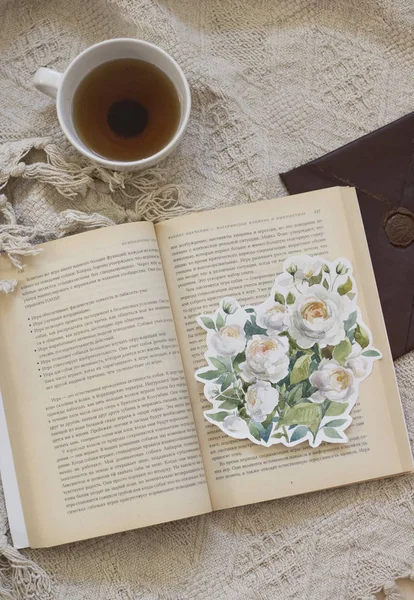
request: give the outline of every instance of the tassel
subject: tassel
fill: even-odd
[[[398,585],[395,582],[391,581],[386,583],[383,587],[383,591],[385,596],[388,600],[405,600]]]
[[[186,186],[167,183],[167,173],[165,169],[154,167],[142,172],[124,172],[110,171],[80,156],[68,161],[58,147],[45,138],[38,138],[19,143],[12,144],[8,151],[12,158],[8,165],[0,170],[0,191],[4,188],[11,177],[21,177],[52,185],[62,195],[68,198],[79,196],[84,197],[91,188],[99,195],[106,194],[110,200],[110,192],[119,192],[127,199],[135,200],[134,210],[117,204],[124,213],[128,221],[150,220],[154,222],[188,213],[185,203]],[[55,230],[42,230],[17,224],[17,220],[12,206],[4,194],[0,194],[0,216],[6,221],[6,225],[0,225],[0,252],[6,253],[12,264],[19,270],[23,269],[22,257],[37,254],[40,250],[36,244],[82,230],[114,225],[113,221],[107,217],[94,213],[90,215],[76,210],[66,210],[57,216]],[[42,150],[46,153],[47,161],[27,164],[21,160],[33,149]],[[2,150],[0,146],[0,165],[2,156]]]
[[[94,213],[90,215],[76,210],[67,210],[60,213],[57,218],[57,226],[61,235],[66,235],[81,230],[86,230],[116,225],[113,221],[107,217]]]
[[[23,270],[23,264],[21,258],[23,256],[36,255],[42,250],[36,247],[35,240],[39,237],[39,233],[34,228],[17,225],[5,225],[0,227],[0,252],[6,253],[12,264],[19,270]],[[42,236],[47,236],[47,233],[43,233]]]
[[[52,239],[80,231],[114,225],[115,223],[110,219],[104,216],[94,213],[90,215],[76,210],[66,210],[58,215],[56,221],[56,230],[46,230],[40,231],[36,228],[13,224],[0,226],[0,253],[4,252],[15,267],[21,271],[23,270],[22,256],[38,255],[43,250],[36,244]]]
[[[35,563],[21,554],[18,550],[8,544],[6,536],[3,534],[0,538],[0,556],[7,560],[8,564],[8,568],[2,567],[2,575],[0,583],[0,598],[6,600],[50,600],[52,596],[50,579],[43,569]],[[10,582],[8,585],[5,580],[5,570],[10,577]]]
[[[15,288],[17,287],[18,281],[16,280],[0,280],[0,293],[4,294],[8,294],[14,292]]]
[[[5,219],[7,224],[15,224],[18,222],[17,221],[14,210],[11,204],[7,200],[6,196],[4,194],[0,194],[0,212]]]
[[[134,211],[127,209],[126,212],[130,220],[136,221],[143,220],[158,222],[167,219],[179,216],[186,213],[184,198],[184,193],[187,188],[184,186],[178,186],[171,184],[162,186],[162,187],[156,190],[149,191],[140,196],[135,203]]]
[[[34,243],[37,238],[48,238],[54,232],[43,232],[41,235],[35,228],[18,225],[15,213],[12,205],[4,194],[0,194],[0,215],[4,217],[6,224],[0,226],[0,252],[6,253],[11,262],[17,269],[22,270],[23,266],[20,256],[34,255],[39,253],[40,249],[36,248]],[[0,289],[1,292],[6,293],[13,291],[16,286],[14,285],[13,289],[9,289],[9,285],[3,283],[3,289]]]
[[[0,163],[1,167],[0,172],[0,190],[6,186],[10,177],[15,177],[19,176],[24,172],[26,165],[22,160],[31,150],[35,149],[40,150],[44,149],[45,145],[50,142],[50,138],[29,138],[22,141],[5,143],[0,145]]]
[[[159,198],[170,203],[175,205],[176,210],[170,216],[174,216],[188,212],[183,205],[178,213],[177,206],[183,198],[185,187],[166,183],[167,176],[166,171],[159,167],[155,167],[140,172],[111,171],[82,157],[71,161],[66,160],[58,146],[48,143],[44,147],[48,163],[37,163],[33,165],[27,165],[22,177],[33,179],[53,185],[63,196],[70,198],[80,194],[83,198],[90,187],[100,193],[115,192],[119,191],[125,198],[136,199],[140,202],[150,202],[156,209],[156,203]]]
[[[144,171],[124,172],[108,170],[82,157],[70,161],[65,158],[58,146],[47,142],[44,147],[48,162],[28,165],[20,175],[25,178],[36,180],[53,185],[59,193],[66,197],[71,198],[79,195],[84,198],[90,187],[100,193],[119,192],[127,199],[136,199],[140,203],[152,205],[157,215],[161,212],[157,207],[157,201],[169,204],[166,208],[170,211],[173,205],[175,210],[164,217],[174,216],[188,212],[182,204],[186,187],[175,184],[167,184],[167,172],[158,166]],[[142,219],[146,212],[141,210],[139,215]],[[151,220],[148,215],[145,220]]]
[[[45,138],[29,140],[13,149],[13,163],[0,171],[0,190],[4,188],[12,176],[52,185],[65,198],[85,197],[91,188],[99,194],[108,194],[118,192],[126,199],[136,200],[134,210],[125,210],[131,221],[144,220],[157,221],[187,213],[189,209],[185,205],[186,186],[168,182],[168,172],[159,166],[136,172],[121,172],[108,170],[80,156],[66,158],[60,148]],[[44,150],[48,162],[38,162],[27,164],[21,160],[33,149]],[[8,220],[10,224],[17,222]]]

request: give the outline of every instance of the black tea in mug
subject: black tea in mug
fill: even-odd
[[[78,136],[87,147],[101,157],[117,161],[135,161],[154,155],[168,144],[176,133],[180,120],[180,102],[175,86],[166,74],[153,64],[137,59],[126,58],[113,60],[102,64],[86,75],[75,91],[73,102],[73,120]]]

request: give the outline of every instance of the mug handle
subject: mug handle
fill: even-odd
[[[43,93],[52,98],[56,98],[57,94],[58,87],[63,74],[48,68],[42,68],[44,67],[38,69],[34,76],[33,81],[34,87],[39,91]]]

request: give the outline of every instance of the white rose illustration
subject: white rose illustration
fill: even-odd
[[[247,424],[242,418],[237,415],[229,415],[224,418],[223,425],[223,430],[234,438],[243,439],[248,437],[249,431]]]
[[[248,343],[246,350],[246,362],[241,365],[242,369],[242,376],[248,383],[257,379],[261,379],[276,383],[285,377],[288,373],[289,360],[287,355],[289,348],[289,343],[286,337],[282,337],[258,335],[254,335]]]
[[[352,370],[354,376],[358,379],[363,378],[367,375],[368,371],[369,365],[368,361],[362,356],[353,356],[352,355],[347,359],[346,364],[347,367]]]
[[[317,370],[310,377],[310,383],[319,390],[313,394],[310,399],[315,402],[320,403],[327,399],[339,402],[346,402],[354,391],[354,376],[352,370],[345,367],[340,366],[336,361],[322,360]]]
[[[220,306],[223,311],[227,314],[232,314],[236,312],[236,311],[240,306],[240,304],[234,298],[230,297],[224,297],[220,302]]]
[[[322,264],[320,260],[307,255],[301,255],[292,257],[286,260],[284,264],[284,270],[288,272],[293,272],[296,279],[300,281],[304,279],[308,279],[319,274],[322,268]]]
[[[261,327],[265,329],[270,333],[284,331],[287,327],[288,312],[286,307],[280,303],[276,302],[270,298],[256,308],[257,320],[257,324]]]
[[[240,325],[235,324],[231,325],[225,325],[218,331],[209,331],[207,335],[207,343],[216,351],[219,356],[225,357],[234,356],[243,351],[245,347],[245,342],[246,342],[244,330]]]
[[[309,348],[318,342],[321,347],[329,345],[335,345],[345,338],[344,322],[348,317],[351,310],[351,305],[348,298],[327,290],[321,285],[313,285],[305,292],[297,297],[295,302],[290,308],[290,321],[288,330],[290,334],[300,347]]]
[[[245,395],[246,407],[246,411],[253,421],[262,423],[275,408],[279,399],[279,395],[277,390],[271,386],[269,382],[259,380],[254,384],[249,387]]]

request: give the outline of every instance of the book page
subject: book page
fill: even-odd
[[[29,257],[17,291],[0,299],[0,342],[2,350],[0,365],[0,382],[29,542],[31,547],[48,546],[191,516],[211,510],[202,461],[153,224],[134,223],[89,232],[45,244],[42,253],[35,257]],[[11,278],[14,274],[3,256],[0,271],[1,278]]]
[[[308,194],[223,209],[172,220],[155,226],[159,242],[196,421],[213,508],[218,509],[384,476],[410,469],[412,464],[388,343],[355,193],[348,189],[346,201],[342,197],[340,187]],[[349,444],[323,444],[316,449],[303,444],[290,448],[280,445],[268,448],[228,437],[216,426],[205,421],[202,412],[211,406],[203,397],[202,384],[194,380],[194,369],[205,365],[203,354],[206,350],[205,333],[196,323],[197,315],[213,313],[223,296],[233,296],[243,305],[257,305],[266,298],[285,259],[290,255],[302,253],[325,256],[330,259],[345,257],[351,261],[359,289],[359,304],[365,321],[372,332],[375,345],[383,354],[383,359],[375,363],[372,375],[361,384],[359,401],[353,410],[353,425],[347,430]]]

